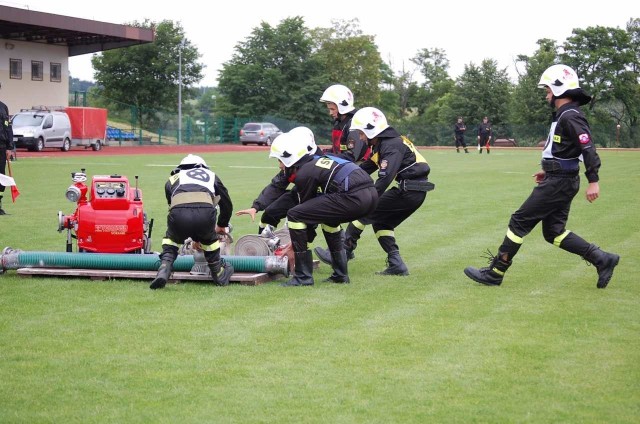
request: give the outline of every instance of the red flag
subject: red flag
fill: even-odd
[[[11,188],[11,194],[13,203],[15,203],[16,199],[20,194],[19,189],[18,191],[17,185],[12,185]],[[7,164],[10,178],[11,177],[13,177],[12,172],[11,166],[11,162],[7,157]]]

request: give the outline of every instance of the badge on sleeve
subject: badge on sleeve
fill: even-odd
[[[590,142],[591,141],[590,138],[589,134],[585,133],[578,135],[579,140],[581,144],[586,144]]]
[[[380,170],[386,170],[386,169],[388,165],[388,161],[383,159],[380,163]]]

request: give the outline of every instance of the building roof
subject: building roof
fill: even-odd
[[[154,30],[129,26],[34,11],[0,5],[0,38],[62,46],[68,46],[70,56],[75,56],[135,45],[153,42],[155,38]]]

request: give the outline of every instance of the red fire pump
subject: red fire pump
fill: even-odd
[[[58,211],[59,231],[67,230],[66,252],[72,252],[72,238],[77,239],[77,252],[108,253],[150,253],[151,233],[153,225],[153,220],[149,221],[143,209],[142,194],[138,187],[138,176],[135,176],[135,187],[130,187],[128,177],[117,175],[97,175],[92,178],[90,188],[86,184],[87,177],[83,168],[81,172],[71,172],[73,183],[67,190],[66,195],[67,199],[77,203],[77,208],[73,215],[67,216]],[[89,190],[90,194],[89,200],[87,196]]]

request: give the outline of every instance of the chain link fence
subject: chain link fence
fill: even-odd
[[[69,105],[103,107],[108,109],[110,142],[136,144],[194,144],[239,143],[239,131],[246,122],[271,122],[283,131],[288,131],[297,126],[308,126],[315,134],[317,144],[331,145],[331,123],[328,118],[326,126],[314,126],[277,117],[272,115],[247,118],[217,116],[209,110],[193,111],[192,107],[182,114],[182,124],[178,125],[178,114],[174,112],[150,109],[140,109],[134,106],[102,97],[91,93],[75,92],[70,94]],[[455,146],[453,125],[428,124],[404,122],[391,123],[399,132],[409,137],[416,146]],[[546,140],[549,128],[549,124],[523,125],[507,125],[493,125],[493,142],[497,139],[510,140],[507,144],[522,147],[538,146],[540,142]],[[592,123],[591,128],[593,138],[597,145],[603,147],[640,147],[640,133],[635,133],[628,128]],[[465,137],[467,144],[471,146],[476,145],[477,125],[469,125]]]

